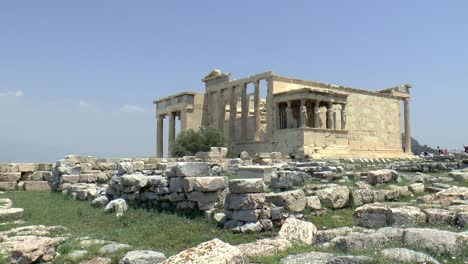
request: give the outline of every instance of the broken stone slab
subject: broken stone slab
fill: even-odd
[[[177,162],[175,168],[175,175],[173,176],[184,177],[205,177],[210,175],[210,167],[208,163],[202,162]]]
[[[0,182],[16,182],[20,180],[21,178],[21,173],[19,172],[12,172],[8,173],[0,173]]]
[[[163,253],[155,251],[143,250],[136,250],[134,251],[130,251],[126,253],[124,257],[120,259],[119,264],[155,264],[160,263],[167,259],[166,258],[166,257]]]
[[[388,223],[392,225],[399,226],[411,227],[423,225],[426,223],[426,216],[418,207],[408,206],[402,206],[400,207],[390,208],[388,212]]]
[[[130,162],[120,162],[117,167],[118,173],[121,175],[129,174],[133,174],[134,172],[133,164]]]
[[[123,214],[124,212],[128,210],[128,206],[125,200],[121,198],[119,198],[114,200],[113,200],[108,203],[105,208],[105,212],[114,212],[119,216]]]
[[[372,185],[380,184],[389,182],[397,178],[398,174],[398,172],[394,170],[384,169],[380,170],[377,170],[368,172],[368,183]]]
[[[278,237],[286,239],[292,242],[302,243],[304,244],[311,245],[315,243],[316,237],[317,228],[313,223],[292,218],[287,218],[278,234]]]
[[[261,193],[265,192],[266,188],[266,186],[264,183],[263,179],[235,179],[229,181],[229,191],[232,193]]]
[[[439,264],[439,262],[435,259],[428,255],[424,253],[404,248],[387,248],[389,249],[385,249],[381,250],[381,255],[386,259],[404,263],[420,263],[435,264]]]
[[[3,209],[7,209],[12,207],[13,205],[13,203],[11,199],[7,198],[0,198],[0,210]]]
[[[338,186],[336,187],[328,188],[317,191],[317,195],[323,205],[326,207],[334,209],[339,209],[344,207],[348,204],[350,192],[348,188],[343,186]]]
[[[216,202],[218,198],[218,193],[216,192],[202,192],[194,191],[187,194],[187,199],[191,201],[194,201],[200,203],[209,203]]]
[[[239,167],[237,172],[239,180],[240,179],[262,179],[266,183],[270,183],[272,177],[276,177],[276,168],[272,166],[243,166]]]
[[[409,185],[408,184],[408,188],[412,193],[416,194],[423,193],[425,189],[425,187],[423,183],[414,183]]]
[[[104,207],[109,203],[109,199],[105,196],[101,196],[96,198],[91,202],[91,206],[98,208],[100,208]]]
[[[257,209],[262,208],[265,203],[265,197],[266,197],[264,193],[250,193],[240,194],[232,193],[228,193],[225,198],[224,208],[226,209],[233,210],[238,210]]]
[[[439,226],[446,225],[454,225],[456,221],[456,216],[455,212],[439,208],[426,208],[422,210],[427,216],[427,220],[428,224],[433,225]]]
[[[227,243],[225,243],[218,239],[214,239],[209,241],[202,243],[197,246],[183,251],[173,256],[172,256],[161,263],[168,264],[190,263],[195,264],[204,264],[208,263],[215,264],[224,264],[228,263],[233,264],[245,264],[244,254],[238,248]]]
[[[424,250],[428,250],[437,254],[445,254],[449,256],[456,256],[462,253],[468,246],[468,235],[463,233],[459,233],[441,230],[425,228],[407,228],[403,233],[403,244],[411,248],[421,249]]]
[[[468,227],[468,211],[464,212],[458,212],[456,218],[456,223],[460,226],[464,227]]]
[[[108,258],[98,257],[97,257],[93,259],[80,262],[79,264],[111,264],[112,262],[112,260]]]
[[[20,264],[25,263],[38,263],[51,261],[56,255],[56,248],[59,242],[55,239],[47,237],[34,237],[29,239],[24,240],[16,244],[11,254],[11,262]]]
[[[228,218],[240,221],[247,222],[256,222],[259,220],[261,213],[262,215],[262,210],[260,209],[256,209],[252,210],[226,210],[224,211]]]
[[[254,242],[237,245],[238,248],[243,252],[245,256],[250,257],[254,257],[269,256],[288,249],[293,245],[287,239],[275,238],[273,239],[261,239]]]
[[[305,193],[300,189],[296,190],[276,193],[270,193],[266,194],[265,199],[266,201],[271,203],[279,207],[283,207],[287,210],[293,212],[301,212],[305,210],[306,204]]]
[[[22,208],[9,208],[5,209],[0,209],[0,222],[4,222],[8,221],[17,220],[21,219],[23,217],[24,209]]]
[[[224,177],[197,177],[195,181],[194,191],[209,192],[223,190],[227,188],[228,182],[226,178]]]
[[[376,260],[374,258],[367,256],[359,256],[349,255],[347,256],[340,256],[332,257],[328,262],[328,264],[371,264],[376,263]]]
[[[389,212],[389,208],[387,205],[378,203],[374,203],[370,204],[367,204],[360,207],[356,208],[353,214],[353,221],[355,225],[368,228],[376,228],[383,227],[387,226],[387,217]]]
[[[50,190],[50,187],[48,182],[46,181],[26,181],[25,183],[24,181],[23,189],[27,191],[34,190],[32,191],[41,190]]]
[[[130,186],[134,186],[138,188],[141,188],[146,186],[148,182],[147,176],[139,173],[137,174],[128,174],[121,176],[121,184],[124,185]]]
[[[349,227],[342,227],[338,228],[334,228],[325,230],[320,230],[316,231],[317,243],[321,244],[324,243],[329,242],[334,238],[340,236],[344,236],[352,232],[353,232],[353,228]]]
[[[304,172],[298,171],[278,171],[275,178],[274,175],[271,179],[270,187],[276,189],[293,189],[293,187],[298,186],[303,186],[305,181],[311,178],[312,177],[308,174]]]
[[[333,256],[333,254],[328,253],[314,252],[311,252],[307,253],[303,253],[294,255],[290,255],[282,259],[281,260],[281,264],[319,264],[328,263],[329,261]]]
[[[336,248],[345,252],[349,252],[359,250],[365,250],[382,247],[390,241],[384,234],[378,233],[372,233],[368,234],[360,233],[353,233],[346,236],[341,237],[337,237],[331,241],[335,242],[334,243]]]

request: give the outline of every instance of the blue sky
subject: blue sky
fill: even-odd
[[[468,1],[213,1],[45,1],[2,1],[0,5],[0,161],[29,160],[54,160],[67,153],[87,153],[100,156],[149,156],[155,154],[155,121],[152,99],[187,90],[203,91],[202,77],[215,68],[231,72],[236,79],[270,70],[282,75],[373,90],[409,83],[413,84],[411,108],[413,136],[421,142],[434,146],[458,148],[467,143],[468,52]]]

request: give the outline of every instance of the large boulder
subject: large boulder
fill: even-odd
[[[336,186],[338,187],[333,187],[320,190],[317,193],[317,194],[323,206],[328,207],[334,209],[339,209],[345,207],[348,203],[350,195],[350,192],[348,188],[343,186]]]
[[[24,209],[22,208],[8,208],[6,209],[0,209],[0,222],[3,222],[8,221],[21,219],[23,217]]]
[[[310,252],[308,253],[303,253],[294,255],[290,255],[282,259],[281,260],[281,264],[318,264],[329,263],[329,260],[333,258],[333,254],[328,253],[314,252]]]
[[[310,175],[304,172],[296,171],[278,171],[276,177],[275,177],[271,179],[271,184],[269,185],[273,188],[284,189],[291,189],[296,186],[303,186],[305,181],[311,177]]]
[[[119,261],[119,264],[155,264],[163,262],[166,258],[164,254],[160,252],[155,251],[143,250],[134,250],[136,251],[131,251],[126,253],[124,257]]]
[[[295,190],[291,191],[275,193],[270,193],[266,194],[266,201],[271,203],[279,207],[283,207],[287,210],[293,212],[301,212],[305,210],[306,204],[306,200],[304,191],[300,190]]]
[[[265,192],[266,188],[266,186],[264,183],[263,179],[235,179],[229,181],[229,191],[232,193],[261,193]]]
[[[130,162],[121,162],[120,164],[119,162],[117,169],[118,167],[118,173],[121,175],[129,174],[133,174],[134,172],[133,164]]]
[[[161,263],[168,264],[190,263],[193,264],[204,264],[208,263],[215,264],[245,264],[244,256],[240,249],[227,243],[225,243],[218,239],[215,239],[202,243],[196,247],[190,248],[172,256]]]
[[[384,169],[380,170],[377,170],[368,172],[368,183],[372,185],[380,184],[389,182],[397,178],[398,174],[398,172],[394,170]]]
[[[278,234],[278,237],[286,239],[292,242],[305,243],[303,244],[311,245],[315,243],[316,237],[317,228],[313,223],[292,218],[287,218]]]
[[[372,233],[368,234],[360,233],[354,233],[349,235],[335,238],[333,240],[337,249],[347,252],[359,250],[368,250],[377,247],[381,247],[390,241],[388,237],[381,233]]]

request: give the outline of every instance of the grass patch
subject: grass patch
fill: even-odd
[[[274,236],[276,233],[234,234],[222,230],[203,216],[194,216],[190,217],[168,212],[162,212],[137,208],[130,208],[121,219],[112,214],[105,214],[103,209],[92,208],[88,202],[81,202],[68,199],[63,194],[46,191],[19,191],[0,195],[12,199],[15,206],[25,209],[24,218],[28,225],[36,224],[49,225],[61,225],[67,228],[73,238],[82,237],[88,237],[130,244],[136,249],[156,250],[164,253],[168,256],[175,254],[185,249],[214,238],[218,238],[231,244],[237,244],[251,242],[263,237]],[[65,251],[69,251],[79,248],[71,243]]]
[[[328,210],[324,212],[317,214],[313,214],[308,216],[308,220],[312,222],[318,229],[326,229],[342,227],[353,227],[353,221],[352,216],[355,208],[343,208],[345,209],[333,210]]]

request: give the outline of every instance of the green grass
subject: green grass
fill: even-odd
[[[328,210],[320,214],[314,215],[313,214],[309,215],[308,220],[312,222],[318,229],[326,229],[342,227],[352,227],[353,223],[352,216],[355,208],[343,208],[345,209],[333,210]]]
[[[112,214],[105,214],[103,209],[92,208],[88,202],[81,202],[68,199],[61,194],[47,191],[27,192],[19,191],[0,195],[0,197],[7,197],[12,199],[15,206],[25,209],[24,218],[28,225],[36,224],[49,225],[61,225],[67,228],[73,238],[88,236],[97,239],[101,239],[130,244],[136,249],[143,249],[160,251],[169,256],[214,238],[233,244],[252,242],[260,238],[275,235],[274,233],[240,234],[235,234],[224,231],[202,216],[186,216],[174,213],[153,211],[139,208],[130,208],[121,219]],[[64,245],[66,251],[70,251],[79,247],[76,242],[71,241]],[[3,230],[12,226],[1,226]]]

